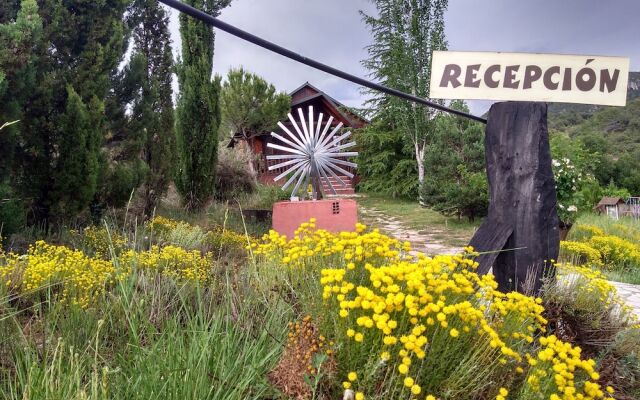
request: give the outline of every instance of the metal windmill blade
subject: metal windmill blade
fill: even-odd
[[[338,173],[353,179],[354,175],[343,167],[357,168],[357,164],[346,160],[346,158],[357,156],[357,152],[346,150],[355,146],[356,142],[341,143],[352,135],[350,131],[338,135],[344,125],[340,123],[331,130],[333,117],[329,117],[327,121],[323,120],[324,115],[320,112],[318,120],[314,121],[313,107],[309,106],[306,120],[302,108],[298,109],[298,120],[290,113],[288,117],[294,129],[294,133],[281,122],[277,124],[285,134],[283,136],[272,131],[271,136],[279,140],[282,144],[270,143],[266,146],[284,153],[280,154],[267,156],[267,160],[280,160],[281,162],[268,168],[270,172],[279,168],[287,168],[284,172],[275,177],[273,181],[278,181],[288,176],[288,178],[282,187],[285,190],[295,182],[291,197],[296,196],[301,188],[306,188],[310,181],[312,186],[314,199],[322,198],[322,179],[326,182],[332,193],[337,194],[329,176],[333,177],[345,189],[347,185]]]

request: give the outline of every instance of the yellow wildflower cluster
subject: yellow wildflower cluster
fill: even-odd
[[[120,263],[130,269],[137,268],[141,270],[151,271],[182,280],[198,282],[207,282],[211,276],[211,270],[213,266],[213,260],[210,254],[203,255],[197,250],[186,250],[180,247],[172,246],[160,247],[154,245],[149,251],[137,252],[131,250],[124,253],[120,256]]]
[[[154,245],[149,251],[138,252],[131,250],[124,251],[115,260],[105,260],[101,258],[88,256],[81,251],[62,246],[51,245],[43,241],[39,241],[30,247],[26,255],[0,254],[0,279],[9,289],[25,295],[43,290],[50,290],[60,301],[86,307],[104,294],[109,286],[129,276],[135,270],[149,271],[178,279],[180,281],[209,282],[212,276],[213,259],[210,253],[203,255],[197,250],[190,251],[174,246],[159,247]]]
[[[572,237],[579,239],[578,241],[566,241],[561,242],[561,259],[582,265],[588,265],[601,268],[603,267],[610,270],[616,270],[634,268],[640,268],[640,245],[615,235],[606,235],[603,230],[597,227],[589,225],[578,225],[575,229],[578,231]],[[632,235],[631,229],[623,225],[617,224],[614,226],[616,231],[624,231],[627,236]]]
[[[244,249],[247,245],[247,236],[230,230],[224,230],[220,228],[215,229],[207,232],[206,239],[207,247],[213,250],[228,249]]]
[[[245,250],[247,243],[247,236],[221,227],[217,227],[209,231],[205,231],[198,226],[195,226],[183,221],[176,221],[165,217],[157,216],[147,222],[147,228],[153,232],[153,236],[165,244],[182,245],[185,240],[192,246],[205,248],[211,250]]]
[[[587,224],[576,224],[571,231],[571,237],[576,239],[580,241],[585,241],[589,240],[592,236],[602,236],[606,233],[600,228],[596,226]]]
[[[619,237],[609,235],[611,236],[595,236],[590,239],[589,244],[601,253],[603,262],[605,265],[611,267],[616,266],[636,266],[640,267],[640,246]]]
[[[294,238],[290,240],[272,230],[262,237],[262,243],[253,245],[256,255],[262,255],[289,264],[293,267],[309,265],[308,261],[315,256],[330,262],[335,258],[336,261],[347,261],[346,269],[355,269],[355,263],[365,260],[391,261],[399,261],[407,255],[411,248],[408,242],[403,243],[380,233],[377,229],[367,232],[365,225],[357,224],[355,232],[343,232],[336,234],[320,229],[316,230],[315,219],[312,218],[309,223],[303,223],[295,232]]]
[[[170,219],[162,216],[156,216],[149,220],[146,224],[147,228],[153,231],[157,235],[162,235],[166,234],[177,227],[180,222],[175,220]]]
[[[449,397],[464,396],[473,397],[469,392],[472,380],[477,382],[477,389],[486,395],[491,373],[497,379],[506,372],[524,373],[526,351],[534,347],[534,335],[545,331],[547,322],[543,316],[542,300],[517,293],[500,293],[492,275],[479,276],[475,271],[477,264],[472,258],[472,249],[467,248],[463,254],[430,258],[420,254],[416,258],[409,256],[410,246],[359,225],[356,232],[334,234],[323,230],[316,230],[312,220],[300,227],[293,239],[289,240],[273,231],[263,237],[263,242],[256,246],[256,253],[293,271],[308,271],[312,274],[307,279],[318,279],[319,318],[329,322],[323,326],[339,344],[340,352],[351,356],[338,356],[340,370],[346,370],[345,388],[353,388],[357,376],[371,376],[371,366],[362,354],[376,354],[380,363],[390,369],[384,374],[411,396],[433,399],[436,391],[447,392]],[[593,398],[576,382],[576,397],[564,395],[563,399]],[[494,387],[494,397],[504,399],[509,391],[503,387]],[[358,379],[362,399],[370,387]],[[552,371],[550,366],[546,371],[550,380]],[[455,385],[465,381],[464,387]]]
[[[27,254],[23,256],[12,254],[6,255],[4,265],[0,265],[0,276],[8,287],[13,288],[22,293],[29,293],[44,289],[49,289],[55,292],[61,291],[60,300],[87,307],[92,299],[104,293],[108,285],[112,284],[118,279],[124,278],[122,274],[117,271],[112,262],[96,258],[89,257],[80,251],[70,249],[66,247],[47,244],[43,241],[39,241],[29,247]]]
[[[581,265],[585,264],[597,267],[603,267],[601,252],[587,244],[589,243],[569,241],[560,241],[560,247],[562,254],[562,258],[576,264]]]
[[[541,347],[536,356],[526,355],[531,368],[529,370],[524,391],[534,393],[546,393],[549,399],[556,400],[594,399],[605,398],[605,393],[597,382],[600,377],[594,368],[596,364],[594,360],[582,360],[581,355],[581,349],[564,342],[552,335],[547,337],[540,337],[539,342]],[[576,384],[576,379],[579,375],[583,377],[583,384]],[[612,388],[607,388],[608,394],[612,393]]]
[[[553,289],[572,293],[577,303],[584,304],[590,300],[582,300],[581,297],[588,299],[594,299],[606,307],[614,307],[618,309],[633,318],[632,308],[619,296],[616,287],[612,285],[600,271],[592,269],[588,267],[570,264],[561,263],[556,265],[557,269],[557,283]],[[552,295],[548,288],[549,295]]]
[[[92,226],[84,228],[82,232],[75,231],[71,231],[72,237],[78,241],[81,247],[92,252],[97,257],[107,259],[111,258],[111,249],[116,255],[126,248],[127,244],[127,241],[125,237],[117,232],[107,230],[105,227]]]

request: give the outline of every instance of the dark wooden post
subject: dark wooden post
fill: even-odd
[[[547,127],[547,107],[546,103],[521,102],[494,103],[489,112],[485,141],[485,150],[490,200],[488,217],[475,234],[470,243],[477,252],[489,252],[478,257],[480,273],[487,273],[492,267],[501,291],[506,292],[515,290],[525,293],[538,293],[542,277],[555,272],[549,261],[557,259],[559,248],[559,222],[556,210],[556,197]]]

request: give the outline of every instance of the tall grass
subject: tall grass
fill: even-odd
[[[277,361],[286,338],[286,322],[291,319],[291,309],[282,302],[263,303],[245,279],[226,273],[224,282],[217,286],[202,287],[192,284],[179,284],[170,278],[139,272],[121,282],[90,308],[83,309],[46,299],[29,309],[19,309],[20,298],[10,297],[3,287],[0,291],[0,398],[13,399],[260,399],[277,396],[266,378]]]

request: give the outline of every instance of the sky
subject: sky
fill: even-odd
[[[525,1],[503,0],[450,0],[445,17],[445,29],[449,50],[464,51],[498,51],[622,56],[630,58],[630,71],[640,71],[640,0],[535,0]],[[219,18],[228,23],[308,57],[361,77],[366,77],[368,72],[360,62],[367,57],[366,46],[372,43],[371,33],[361,19],[360,11],[375,15],[375,6],[368,0],[233,0],[230,6],[223,10]],[[289,92],[308,81],[347,106],[360,107],[366,99],[359,86],[290,60],[220,31],[216,31],[214,71],[224,76],[229,69],[241,66],[274,84],[278,90]],[[174,49],[179,49],[180,45],[177,12],[172,10],[170,26]],[[488,110],[490,101],[468,101],[471,112],[479,116]]]

